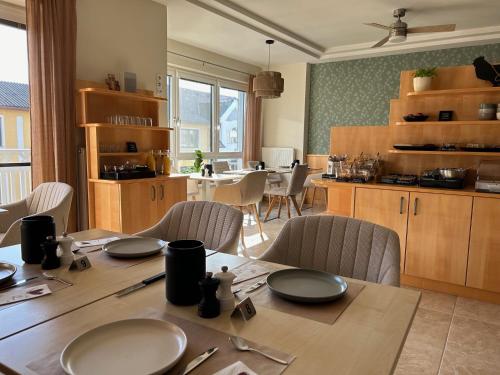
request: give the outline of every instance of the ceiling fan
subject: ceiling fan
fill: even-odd
[[[374,48],[379,47],[388,42],[398,43],[406,40],[407,34],[414,33],[444,32],[454,31],[456,26],[455,24],[450,24],[415,27],[408,27],[407,23],[403,22],[400,18],[405,16],[407,10],[405,8],[401,8],[393,10],[393,16],[398,19],[389,26],[382,25],[377,23],[364,23],[367,25],[386,30],[390,33],[386,37],[371,47]]]

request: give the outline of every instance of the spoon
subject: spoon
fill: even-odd
[[[250,351],[258,353],[270,359],[282,364],[287,365],[288,365],[288,362],[277,358],[254,348],[249,347],[247,343],[243,338],[236,336],[231,336],[230,335],[229,340],[238,350],[243,351]]]
[[[54,280],[62,283],[69,286],[72,286],[73,284],[62,279],[57,277],[57,276],[51,274],[47,272],[43,272],[43,278],[47,280]]]

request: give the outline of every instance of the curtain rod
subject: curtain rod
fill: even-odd
[[[211,65],[228,70],[230,70],[238,73],[245,74],[250,76],[251,74],[247,72],[242,71],[232,68],[221,65],[200,59],[185,55],[175,52],[167,50],[167,52],[175,55],[193,60],[200,62],[204,64],[208,64]]]

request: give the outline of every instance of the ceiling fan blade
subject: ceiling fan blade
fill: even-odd
[[[371,48],[374,48],[379,47],[383,45],[387,42],[388,42],[390,36],[388,34],[387,36],[378,42],[379,43],[374,44]]]
[[[390,30],[391,28],[391,27],[383,25],[376,23],[364,23],[364,25],[372,26],[378,28],[386,30]]]
[[[455,24],[447,24],[443,25],[424,26],[418,27],[411,27],[407,29],[407,33],[419,33],[440,32],[445,32],[454,31],[456,26]]]

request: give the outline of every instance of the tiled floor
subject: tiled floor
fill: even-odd
[[[395,372],[398,375],[463,375],[500,375],[500,305],[491,304],[483,302],[445,294],[422,290],[422,298]],[[254,219],[247,214],[244,221],[245,247],[240,245],[238,254],[249,257],[258,257],[270,246],[287,219],[286,211],[282,210],[281,218],[262,223],[264,234],[260,236]],[[304,210],[304,215],[317,214],[324,210],[322,206]],[[270,217],[276,217],[276,209]],[[262,208],[264,214],[266,207]]]

